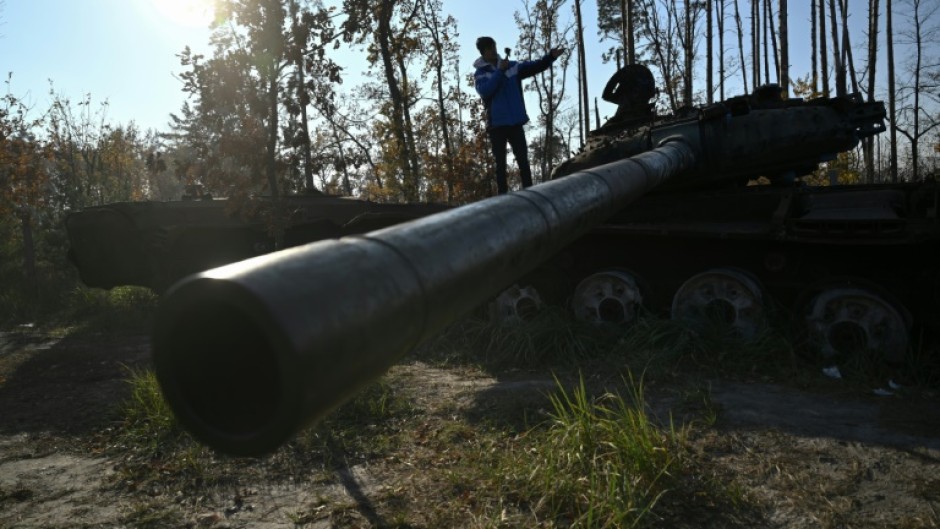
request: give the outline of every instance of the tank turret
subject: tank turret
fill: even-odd
[[[666,186],[667,190],[716,187],[747,183],[751,179],[765,177],[774,182],[791,182],[794,177],[810,173],[822,162],[834,159],[838,153],[852,149],[863,139],[884,131],[885,108],[882,102],[863,102],[858,94],[832,98],[821,98],[805,101],[800,98],[785,99],[778,85],[764,85],[750,95],[737,97],[699,108],[683,108],[675,116],[657,117],[649,101],[655,94],[652,73],[643,65],[628,65],[614,74],[604,89],[603,100],[619,105],[615,115],[590,134],[587,142],[580,152],[557,167],[553,173],[554,178],[644,152],[672,135],[690,138],[696,148],[699,158],[695,174]]]
[[[600,166],[597,158],[568,163],[565,176],[512,194],[495,197],[366,234],[325,241],[264,255],[193,275],[176,284],[164,297],[155,321],[153,349],[156,372],[166,398],[182,424],[200,441],[222,451],[240,455],[257,455],[275,449],[301,427],[320,418],[379,375],[410,349],[586,236],[609,219],[630,210],[628,205],[650,191],[667,185],[679,188],[732,183],[750,175],[789,172],[814,164],[882,126],[878,107],[846,100],[838,104],[782,104],[776,108],[735,112],[729,107],[708,107],[679,120],[653,122],[623,140],[608,142]]]

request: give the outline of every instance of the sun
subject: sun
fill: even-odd
[[[179,26],[196,27],[205,27],[212,21],[213,15],[213,0],[150,0],[160,14],[171,23]]]

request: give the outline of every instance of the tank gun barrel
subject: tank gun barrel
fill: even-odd
[[[318,242],[246,260],[193,275],[174,286],[163,299],[154,324],[153,349],[155,368],[163,393],[182,425],[201,441],[218,450],[235,455],[258,455],[274,450],[305,425],[316,421],[382,373],[406,352],[503,289],[630,202],[695,164],[695,151],[686,142],[670,139],[651,151],[507,195],[499,196],[368,234]]]

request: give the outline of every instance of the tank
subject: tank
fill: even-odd
[[[825,361],[836,362],[863,351],[873,352],[891,365],[903,362],[911,346],[912,331],[937,331],[940,276],[937,212],[938,186],[933,182],[868,185],[807,186],[795,177],[813,172],[820,163],[857,146],[859,140],[885,131],[883,103],[862,101],[858,95],[810,100],[784,99],[778,85],[763,86],[751,94],[665,118],[654,115],[648,100],[656,93],[649,70],[635,64],[616,73],[604,89],[604,99],[619,106],[616,115],[592,133],[584,149],[555,170],[556,178],[646,150],[661,132],[695,121],[703,129],[703,139],[715,133],[724,147],[704,146],[701,163],[685,177],[662,186],[638,202],[620,211],[557,255],[545,269],[559,271],[550,282],[535,277],[521,295],[502,299],[501,314],[516,314],[514,303],[549,297],[566,299],[577,317],[584,320],[630,323],[642,308],[698,326],[720,319],[744,337],[754,337],[769,318],[791,318],[808,342],[806,349],[820,353]],[[776,136],[782,131],[807,131],[795,144],[785,144]]]
[[[660,119],[628,96],[638,75],[616,74],[605,92],[629,106],[593,134],[587,149],[561,167],[554,180],[524,190],[418,218],[375,231],[311,243],[194,274],[176,283],[162,298],[153,333],[154,364],[162,390],[178,419],[197,439],[219,450],[241,456],[270,452],[304,426],[319,419],[393,364],[398,358],[460,316],[497,297],[497,313],[511,318],[544,301],[567,302],[580,319],[628,324],[644,309],[695,323],[720,318],[746,338],[757,333],[772,307],[795,307],[824,354],[837,355],[854,346],[876,349],[892,360],[906,352],[912,325],[931,318],[937,292],[936,190],[930,185],[806,188],[794,178],[883,129],[884,106],[851,97],[811,101],[773,100],[773,90]],[[756,177],[766,177],[769,185],[747,186]]]

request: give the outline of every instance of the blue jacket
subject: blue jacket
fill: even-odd
[[[500,70],[494,65],[486,61],[481,57],[474,62],[475,71],[475,88],[483,100],[486,111],[488,128],[511,125],[520,125],[528,122],[529,118],[526,112],[521,85],[522,80],[542,72],[549,68],[555,59],[550,54],[546,55],[537,61],[509,61],[509,67],[505,72]]]

